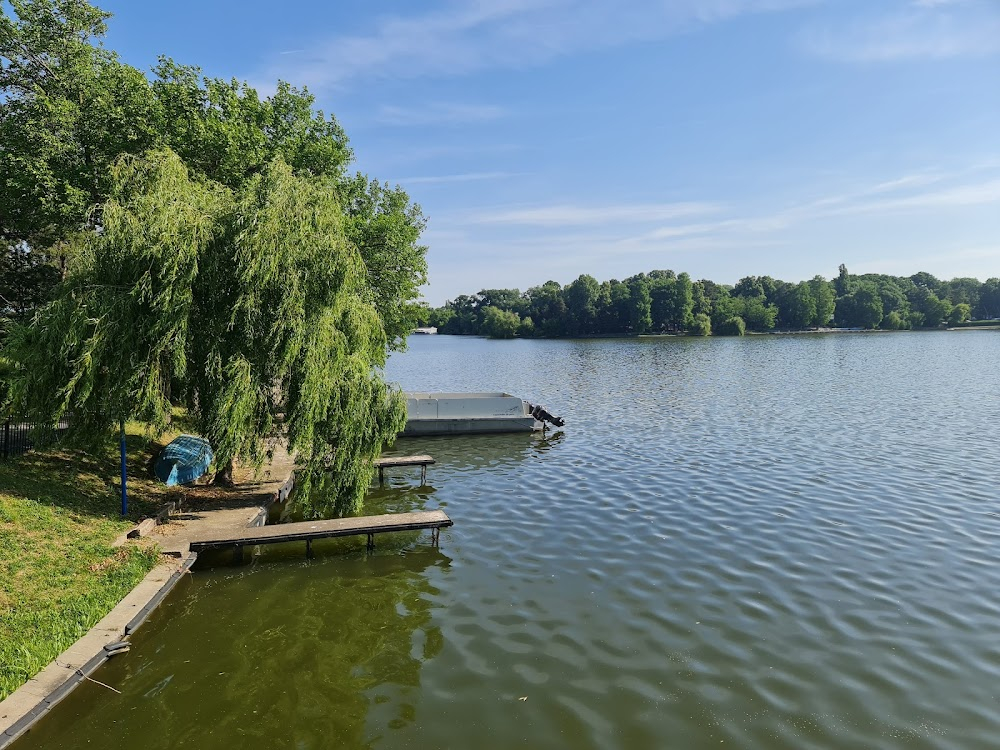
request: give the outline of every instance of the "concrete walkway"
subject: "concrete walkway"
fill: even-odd
[[[158,526],[148,538],[158,544],[166,555],[184,556],[188,551],[191,539],[211,535],[232,533],[250,526],[261,526],[266,520],[268,508],[275,502],[284,502],[293,487],[295,464],[283,446],[278,446],[271,461],[258,478],[252,470],[238,470],[234,477],[236,483],[232,488],[194,487],[185,500],[182,512],[171,516],[168,523]]]
[[[284,501],[292,489],[295,465],[284,446],[276,448],[272,462],[258,476],[251,470],[238,470],[233,478],[237,481],[232,488],[193,487],[185,498],[182,513],[169,517],[169,522],[156,527],[147,538],[157,543],[164,554],[162,561],[106,616],[86,634],[45,668],[0,703],[0,750],[30,729],[33,724],[113,655],[127,649],[122,643],[146,618],[194,563],[197,555],[189,551],[191,539],[217,533],[231,533],[249,526],[263,525],[271,503]]]

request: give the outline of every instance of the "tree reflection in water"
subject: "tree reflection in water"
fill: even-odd
[[[138,744],[149,750],[180,747],[231,748],[233,737],[242,737],[247,747],[291,748],[368,747],[387,731],[405,726],[417,717],[421,666],[441,651],[444,639],[434,617],[439,581],[448,575],[450,558],[422,542],[408,553],[381,551],[375,555],[332,556],[317,543],[317,559],[307,563],[287,561],[199,572],[176,592],[136,636],[131,654],[112,660],[93,677],[122,691],[119,696],[93,683],[84,684],[16,745],[17,750],[73,748],[88,746],[121,747]]]

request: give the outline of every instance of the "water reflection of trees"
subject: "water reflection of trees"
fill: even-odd
[[[431,501],[439,486],[448,481],[449,475],[483,470],[500,471],[518,470],[558,448],[566,436],[562,430],[525,433],[400,438],[384,455],[409,455],[430,454],[437,462],[429,468],[425,485],[419,484],[419,469],[403,468],[388,470],[383,485],[376,478],[367,496],[361,513],[366,515],[388,512],[406,512],[424,509],[433,505]],[[324,485],[322,481],[311,491],[309,508],[298,506],[294,493],[281,517],[283,522],[316,517],[315,510],[323,506],[325,494]]]
[[[377,556],[364,561],[336,561],[314,567],[329,569],[291,597],[286,586],[275,586],[263,593],[254,609],[266,619],[235,639],[234,652],[244,657],[244,676],[232,698],[254,705],[268,705],[284,719],[283,724],[296,738],[295,747],[363,747],[389,726],[401,726],[415,719],[422,663],[438,655],[444,640],[432,617],[433,599],[439,594],[424,571],[429,564],[446,569],[450,560],[439,552],[428,551],[405,556]],[[261,653],[260,627],[266,624],[285,629],[268,654]],[[256,735],[271,742],[274,732],[265,729]],[[379,716],[378,721],[368,721],[371,710]],[[247,730],[234,723],[233,731]]]
[[[350,559],[330,558],[292,569],[286,564],[249,573],[208,573],[185,611],[174,613],[168,627],[154,629],[155,639],[144,640],[140,629],[131,654],[108,663],[94,678],[116,685],[123,695],[83,689],[60,705],[17,749],[83,747],[90,741],[106,747],[141,746],[149,750],[178,747],[229,748],[233,746],[306,749],[370,747],[379,737],[417,719],[422,664],[440,653],[444,638],[432,615],[439,592],[433,581],[447,574],[451,559],[435,549],[412,554]]]
[[[493,468],[512,469],[557,447],[565,436],[563,430],[549,431],[544,432],[405,438],[399,438],[389,453],[396,455],[417,454],[430,454],[438,462],[429,469],[428,482],[442,471]]]

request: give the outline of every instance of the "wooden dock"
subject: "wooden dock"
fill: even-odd
[[[421,468],[421,483],[423,484],[426,480],[426,476],[427,466],[435,463],[435,461],[430,455],[418,455],[414,456],[390,457],[383,457],[375,460],[375,465],[378,469],[380,483],[384,482],[384,472],[386,468],[420,466]]]
[[[438,543],[441,528],[453,526],[453,521],[442,511],[436,510],[328,520],[312,521],[257,527],[251,527],[223,532],[211,537],[195,538],[190,541],[190,550],[196,552],[209,549],[233,548],[238,558],[242,556],[242,548],[249,546],[305,541],[307,556],[311,556],[312,540],[319,539],[367,534],[369,551],[374,548],[374,534],[428,529],[432,531],[434,544]]]

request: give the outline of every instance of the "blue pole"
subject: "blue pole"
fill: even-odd
[[[126,516],[128,511],[127,500],[126,446],[125,429],[124,420],[120,419],[120,445],[121,467],[121,515]]]

